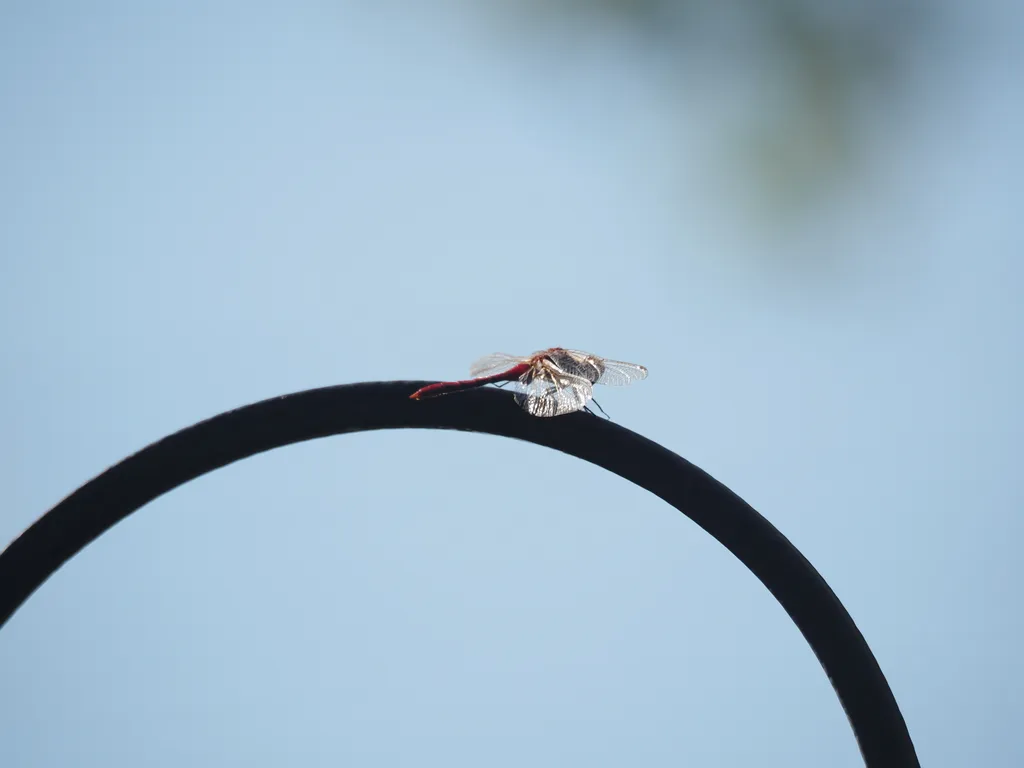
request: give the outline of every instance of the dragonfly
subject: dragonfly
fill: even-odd
[[[588,409],[586,404],[593,400],[593,388],[595,384],[622,386],[647,378],[648,370],[642,365],[606,359],[589,353],[557,347],[553,347],[522,357],[499,353],[488,355],[474,362],[470,369],[471,379],[435,383],[423,387],[409,396],[415,400],[435,397],[492,384],[509,387],[515,394],[515,402],[531,415],[539,417],[554,417]]]

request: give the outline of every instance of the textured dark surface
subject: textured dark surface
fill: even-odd
[[[517,408],[508,394],[486,388],[426,401],[411,401],[407,395],[430,382],[407,381],[346,385],[307,391],[267,400],[216,416],[162,439],[105,471],[51,509],[0,554],[0,628],[36,589],[87,544],[146,503],[193,478],[246,457],[280,446],[325,436],[378,429],[411,428],[453,429],[513,437],[559,450],[601,466],[650,491],[683,512],[735,554],[772,592],[803,633],[828,675],[846,711],[868,766],[919,766],[903,717],[874,656],[846,610],[816,570],[778,530],[726,487],[678,455],[614,423],[582,413],[548,419],[530,417]]]

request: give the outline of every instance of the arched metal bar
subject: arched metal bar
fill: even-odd
[[[322,388],[269,399],[215,416],[164,438],[101,473],[47,512],[0,553],[0,628],[36,589],[67,561],[105,531],[153,499],[201,475],[257,453],[306,440],[361,431],[401,428],[453,429],[505,436],[552,448],[596,464],[644,488],[683,512],[737,556],[769,589],[801,630],[829,677],[848,716],[868,768],[917,768],[919,763],[903,717],[876,659],[846,610],[818,572],[785,537],[749,505],[709,475],[666,448],[612,422],[582,414],[547,419],[528,416],[516,407],[507,394],[487,388],[421,402],[407,399],[410,393],[430,382],[402,381],[356,384]]]

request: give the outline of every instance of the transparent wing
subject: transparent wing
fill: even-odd
[[[581,351],[564,349],[551,357],[561,369],[583,376],[593,383],[611,386],[622,386],[647,378],[648,372],[644,366],[625,362],[609,360]]]
[[[603,370],[600,364],[601,359],[591,354],[574,350],[560,349],[555,349],[547,352],[545,357],[561,371],[569,375],[580,377],[592,383],[598,380]]]
[[[604,370],[595,383],[610,386],[624,386],[636,381],[645,379],[648,374],[647,369],[641,365],[618,361],[604,360],[603,365]]]
[[[541,417],[550,417],[562,415],[582,410],[593,396],[592,385],[587,379],[562,373],[553,373],[547,371],[537,375],[526,374],[518,384],[515,399],[518,404],[531,415]]]
[[[519,357],[502,353],[495,353],[481,358],[473,363],[470,367],[470,375],[475,378],[497,374],[529,361],[529,358]]]

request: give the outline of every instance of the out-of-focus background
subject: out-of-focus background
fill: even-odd
[[[565,345],[648,365],[649,380],[599,398],[614,419],[686,456],[744,496],[800,547],[847,605],[886,672],[926,766],[1022,765],[1021,509],[1024,190],[1023,8],[1017,3],[633,0],[444,2],[141,3],[55,1],[4,5],[0,20],[0,539],[5,543],[82,482],[156,438],[231,407],[304,388],[366,380],[461,377],[477,355]],[[394,432],[340,437],[281,450],[234,465],[165,496],[103,537],[52,578],[0,632],[0,764],[5,766],[358,765],[477,766],[859,766],[861,760],[840,704],[806,643],[764,587],[705,533],[667,505],[597,468],[527,444],[467,434]]]

